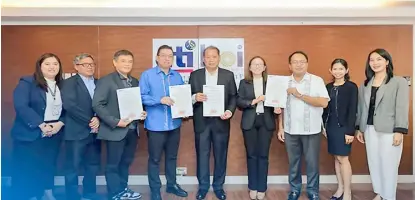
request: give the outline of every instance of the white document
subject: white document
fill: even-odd
[[[224,90],[224,85],[203,85],[203,94],[207,95],[207,100],[203,102],[203,116],[208,117],[216,117],[220,116],[224,113],[225,109],[224,103],[225,105]]]
[[[170,86],[169,85],[170,97],[174,102],[175,103],[171,106],[171,110],[172,118],[180,118],[184,117],[193,116],[193,110],[191,92],[191,86],[188,84],[184,85],[180,85]]]
[[[118,105],[119,103],[120,118],[123,119],[136,120],[140,119],[142,114],[143,110],[141,95],[140,88],[138,87],[133,87],[129,88],[119,89],[117,91]]]
[[[287,97],[287,93],[289,78],[289,76],[268,75],[265,95],[265,99],[264,106],[271,107],[277,107],[284,108],[286,107]]]

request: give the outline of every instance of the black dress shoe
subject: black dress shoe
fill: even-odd
[[[184,190],[177,184],[171,186],[169,186],[166,188],[166,192],[169,193],[173,194],[180,197],[187,197],[188,195],[188,193]]]
[[[214,192],[216,196],[219,200],[226,200],[226,194],[224,190],[222,189],[218,190],[215,190]]]
[[[207,190],[203,190],[199,189],[196,195],[196,199],[198,200],[202,200],[205,199],[206,195],[208,191]]]
[[[160,192],[152,192],[151,195],[151,200],[162,200],[162,198]]]

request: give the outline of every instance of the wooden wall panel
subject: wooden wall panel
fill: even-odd
[[[53,52],[59,55],[62,60],[65,72],[73,72],[72,61],[74,55],[80,52],[89,52],[97,57],[98,67],[96,75],[100,77],[114,71],[111,60],[115,51],[122,49],[131,50],[135,56],[133,75],[138,78],[141,72],[152,66],[152,38],[184,38],[235,37],[245,38],[245,62],[255,55],[262,55],[266,60],[270,74],[289,74],[287,56],[295,50],[303,50],[309,54],[309,71],[329,81],[331,77],[328,70],[333,59],[339,57],[345,58],[349,63],[352,80],[359,84],[363,81],[365,63],[368,52],[377,47],[385,48],[393,55],[396,75],[412,75],[412,26],[2,26],[2,119],[2,173],[7,175],[10,171],[11,142],[9,133],[14,117],[14,113],[12,101],[12,91],[21,75],[33,73],[35,60],[44,52]],[[245,152],[240,127],[241,114],[238,110],[232,120],[231,137],[229,146],[228,167],[228,175],[246,175]],[[179,149],[178,166],[188,167],[188,175],[195,175],[196,164],[195,160],[194,135],[191,120],[184,122],[182,128],[181,145]],[[270,162],[270,175],[286,175],[288,171],[287,157],[284,145],[274,137],[271,145]],[[141,125],[141,134],[135,160],[131,169],[132,174],[147,174],[147,137]],[[368,174],[364,145],[355,142],[353,146],[351,160],[354,174]],[[399,174],[412,174],[412,123],[410,123],[410,134],[405,139],[404,150]],[[327,145],[324,138],[321,147],[321,174],[334,174],[333,159],[327,152]],[[63,151],[61,153],[59,174],[62,174]],[[410,111],[410,122],[412,122],[412,105]]]

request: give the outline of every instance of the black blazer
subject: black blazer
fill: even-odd
[[[349,135],[354,136],[355,132],[355,125],[357,112],[358,98],[358,88],[355,83],[350,81],[346,81],[342,86],[338,87],[337,97],[337,101],[333,98],[336,93],[332,90],[333,86],[333,82],[326,85],[329,94],[331,99],[330,98],[329,105],[324,109],[323,116],[323,121],[325,124],[328,119],[330,111],[332,104],[337,104],[336,117],[341,127],[346,127],[346,134]]]
[[[224,69],[218,67],[218,80],[217,85],[224,85],[225,99],[225,110],[228,110],[232,112],[233,116],[236,108],[236,96],[237,92],[234,75],[231,71]],[[189,81],[191,88],[192,95],[198,93],[203,93],[203,87],[206,83],[205,70],[207,70],[203,68],[192,72],[190,76]],[[203,102],[197,102],[193,104],[193,119],[194,131],[197,133],[205,131],[205,123],[206,118],[203,115]],[[216,124],[219,131],[224,132],[230,132],[230,119],[226,120],[223,120],[218,117],[214,119]]]
[[[86,86],[81,77],[78,74],[63,81],[62,90],[62,94],[63,108],[66,112],[65,119],[66,126],[65,133],[65,140],[81,140],[87,138],[89,135],[91,130],[89,126],[90,121],[94,115],[94,112],[92,108],[92,100]],[[95,84],[97,81],[95,78]]]
[[[237,101],[237,107],[243,111],[242,115],[241,126],[242,131],[243,130],[253,129],[256,115],[256,109],[257,105],[252,106],[251,104],[255,97],[254,86],[252,82],[251,82],[244,79],[240,81],[238,92]],[[276,129],[275,117],[274,112],[274,108],[270,107],[264,107],[264,119],[266,128],[270,131],[272,131]],[[265,95],[266,83],[264,80],[263,85],[263,91]]]
[[[97,83],[92,102],[93,109],[101,121],[100,126],[98,133],[97,139],[107,140],[112,141],[119,141],[123,139],[126,135],[129,129],[128,126],[124,128],[120,127],[116,127],[120,119],[119,108],[116,90],[125,88],[123,83],[118,72],[114,72],[99,79]],[[132,81],[132,87],[138,87],[138,81],[135,77],[130,77]]]
[[[38,126],[44,122],[44,117],[46,106],[46,91],[37,85],[35,81],[33,76],[24,76],[20,78],[20,79],[18,84],[13,92],[13,99],[14,107],[16,114],[13,126],[11,130],[11,135],[14,140],[23,141],[34,141],[41,138],[42,131]],[[65,123],[64,118],[64,111],[63,108],[59,120],[60,121]],[[58,134],[61,134],[64,129],[63,126]],[[62,88],[58,85],[60,90]],[[61,96],[63,93],[61,90]]]

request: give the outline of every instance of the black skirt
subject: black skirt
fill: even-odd
[[[351,144],[346,144],[345,142],[346,128],[344,127],[339,127],[337,120],[335,116],[331,115],[329,118],[328,123],[326,128],[327,138],[328,148],[328,152],[333,155],[342,156],[347,156],[350,154],[351,150]]]

